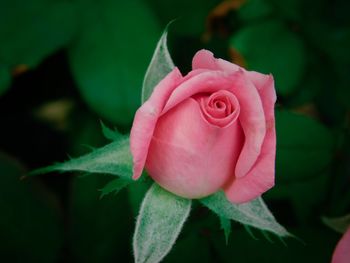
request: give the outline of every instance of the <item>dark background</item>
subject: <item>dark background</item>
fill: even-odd
[[[169,49],[175,63],[184,73],[189,71],[193,55],[202,47],[211,50],[215,55],[250,69],[274,74],[278,96],[276,111],[277,142],[276,187],[263,196],[280,223],[302,240],[286,239],[284,244],[276,237],[269,235],[271,242],[259,231],[253,229],[254,238],[240,224],[233,224],[232,234],[227,245],[217,217],[197,203],[193,207],[190,218],[171,253],[165,258],[164,262],[328,262],[340,235],[323,224],[321,218],[342,216],[350,212],[350,2],[346,0],[234,0],[230,1],[208,0],[129,0],[0,0],[0,262],[132,262],[131,240],[137,211],[146,187],[133,185],[116,195],[109,195],[100,200],[100,189],[112,178],[107,175],[52,174],[20,180],[28,171],[89,152],[88,146],[98,147],[107,143],[101,133],[100,120],[124,133],[129,132],[135,110],[139,107],[142,79],[158,39],[169,21],[178,18],[169,30]]]

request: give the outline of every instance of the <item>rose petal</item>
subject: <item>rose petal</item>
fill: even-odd
[[[202,49],[195,54],[192,61],[192,70],[201,69],[218,70],[222,70],[222,68],[218,65],[218,61],[223,61],[225,60],[215,58],[212,52],[208,51],[209,50]],[[229,65],[229,73],[232,73],[240,68],[239,66],[232,63],[230,63],[226,61]]]
[[[259,92],[263,105],[266,121],[266,129],[267,129],[264,141],[259,158],[247,175],[241,178],[236,178],[224,188],[227,198],[234,203],[241,203],[249,201],[256,198],[266,191],[274,186],[275,170],[276,135],[275,130],[274,105],[276,98],[273,79],[270,75],[269,81],[266,86],[260,89]]]
[[[217,126],[223,128],[227,126],[236,121],[239,115],[240,111],[240,107],[239,103],[237,99],[233,94],[234,93],[224,90],[220,90],[207,97],[203,97],[199,100],[201,111],[205,120],[207,120],[209,123]],[[223,101],[217,101],[216,104],[219,103],[221,106],[221,108],[214,107],[213,100],[219,98]]]
[[[234,84],[234,77],[222,71],[205,71],[195,75],[191,78],[184,77],[185,81],[184,81],[174,90],[166,104],[162,112],[162,116],[168,111],[186,99],[194,95],[202,92],[206,92],[210,93],[215,92],[222,89],[225,90],[230,90]]]
[[[224,60],[214,58],[213,53],[206,50],[199,50],[193,58],[192,65],[193,69],[202,69],[204,68],[214,70],[222,70],[230,74],[240,72],[245,83],[241,84],[239,89],[235,89],[234,93],[237,97],[241,106],[241,116],[240,118],[244,132],[247,139],[236,167],[236,177],[240,178],[246,175],[255,163],[260,153],[265,134],[265,123],[263,115],[262,105],[260,101],[260,96],[256,90],[266,86],[266,84],[269,80],[269,76],[261,74],[257,72],[247,71],[239,66]],[[272,97],[275,99],[276,96]]]
[[[348,263],[350,259],[350,228],[348,228],[348,229],[341,239],[338,243],[333,254],[332,261],[332,263]]]
[[[235,64],[225,60],[215,58],[212,52],[207,50],[203,49],[196,53],[192,61],[192,69],[195,70],[203,69],[216,70],[222,70],[228,73],[233,73],[239,70],[239,69],[243,69],[246,73],[249,78],[257,89],[260,89],[266,86],[266,84],[269,80],[269,75],[264,74],[254,71],[248,71],[241,67]]]
[[[241,148],[243,137],[239,122],[236,122],[225,128],[220,128],[210,124],[202,117],[198,103],[194,98],[188,98],[166,114],[159,118],[153,138],[150,146],[149,153],[146,163],[146,169],[153,179],[164,188],[178,195],[189,198],[200,198],[216,192],[233,177],[235,163]]]
[[[245,140],[244,145],[235,169],[235,176],[240,178],[246,175],[254,165],[261,152],[261,148],[263,144],[266,132],[266,127],[264,110],[260,96],[257,90],[250,80],[247,78],[246,74],[243,70],[239,70],[233,92],[238,99],[240,106],[240,114],[239,119],[245,135]]]
[[[134,162],[133,173],[133,179],[138,179],[140,176],[144,167],[148,152],[149,145],[158,119],[168,98],[172,92],[182,80],[182,76],[180,72],[176,67],[155,87],[154,91],[148,100],[137,110],[131,130],[130,135],[130,147]]]

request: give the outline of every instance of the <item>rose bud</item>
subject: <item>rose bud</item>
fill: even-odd
[[[201,50],[194,56],[192,64],[192,71],[183,77],[177,68],[168,74],[155,88],[149,99],[140,107],[136,113],[130,135],[130,145],[134,163],[134,171],[133,178],[138,179],[144,167],[150,176],[161,186],[171,192],[186,198],[202,198],[223,189],[229,201],[236,203],[242,203],[252,200],[274,186],[274,174],[276,142],[275,133],[274,105],[276,100],[273,77],[244,69],[227,61],[220,59],[215,59],[212,53],[206,50]]]

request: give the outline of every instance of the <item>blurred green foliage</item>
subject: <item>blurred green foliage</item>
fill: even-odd
[[[323,215],[332,218],[347,214],[350,210],[350,32],[350,3],[346,0],[303,0],[230,0],[180,1],[162,0],[134,0],[130,1],[96,0],[0,0],[0,188],[0,262],[132,262],[131,239],[137,211],[149,182],[128,187],[116,196],[112,194],[100,199],[100,191],[111,178],[105,175],[84,177],[73,175],[55,175],[19,180],[27,171],[67,159],[67,153],[78,156],[87,150],[80,145],[101,146],[107,142],[101,133],[99,119],[125,133],[129,131],[135,111],[140,104],[142,79],[161,31],[170,20],[179,18],[170,28],[169,45],[174,62],[184,73],[189,70],[192,56],[200,48],[210,49],[215,55],[242,65],[249,69],[274,74],[278,96],[276,111],[277,144],[276,187],[263,196],[279,221],[306,243],[286,239],[287,247],[277,241],[272,244],[257,231],[252,230],[259,240],[254,240],[239,224],[234,224],[227,246],[218,219],[196,202],[190,219],[173,250],[163,262],[309,262],[328,262],[339,235],[320,222]]]

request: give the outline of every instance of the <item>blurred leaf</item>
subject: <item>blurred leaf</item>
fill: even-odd
[[[9,70],[5,67],[0,65],[0,96],[8,89],[11,83],[11,76]]]
[[[238,10],[238,16],[241,20],[246,21],[248,21],[262,18],[266,17],[272,13],[273,9],[271,5],[268,1],[269,0],[247,0]]]
[[[302,12],[301,14],[302,9],[302,5],[305,0],[286,0],[282,1],[274,0],[266,0],[274,7],[275,13],[284,18],[295,20],[300,20],[302,17]]]
[[[235,229],[235,233],[227,246],[224,240],[219,233],[214,236],[212,243],[216,252],[220,255],[220,260],[217,262],[222,262],[226,263],[237,262],[252,263],[261,262],[278,263],[282,262],[286,263],[305,262],[330,263],[332,253],[338,238],[337,235],[326,229],[313,225],[311,225],[305,228],[296,228],[291,230],[307,244],[305,244],[295,239],[290,239],[286,240],[286,244],[279,242],[272,243],[265,239],[253,240],[247,235],[243,229]]]
[[[275,234],[280,237],[291,236],[286,230],[285,228],[278,223],[263,201],[262,198],[258,198],[248,203],[240,204],[234,204],[228,201],[224,193],[223,192],[219,192],[208,197],[201,199],[200,201],[211,210],[220,216],[229,219],[245,224],[252,226],[261,230],[266,230],[271,232]]]
[[[102,177],[95,174],[88,177],[79,178],[74,176],[72,187],[70,214],[69,244],[72,251],[72,262],[100,263],[119,262],[131,262],[131,253],[125,253],[130,250],[131,243],[130,236],[132,233],[132,227],[134,220],[131,214],[127,201],[126,192],[122,191],[117,196],[111,195],[100,200],[100,193],[97,189],[101,188],[111,178]]]
[[[227,245],[229,238],[229,237],[231,233],[231,223],[230,219],[228,219],[224,217],[219,217],[220,221],[221,230],[222,229],[223,229],[225,237],[226,243]]]
[[[315,211],[326,197],[327,193],[326,191],[329,186],[329,178],[333,176],[330,165],[335,151],[335,142],[332,134],[325,126],[310,117],[284,110],[277,110],[276,115],[277,145],[276,164],[276,186],[266,194],[266,198],[271,198],[275,200],[288,200],[294,209],[291,213],[296,220],[300,223],[307,223]]]
[[[136,224],[133,240],[133,248],[135,260],[136,263],[156,263],[161,261],[168,253],[174,244],[189,214],[191,206],[191,200],[182,198],[172,194],[164,190],[155,183],[154,183],[147,193],[142,203]]]
[[[21,181],[20,177],[24,175],[24,171],[20,164],[5,155],[0,153],[0,184],[2,188],[0,192],[0,208],[1,212],[0,221],[0,262],[57,262],[61,248],[62,242],[62,228],[58,206],[52,195],[41,185],[33,179],[29,180]]]
[[[152,14],[143,1],[139,0],[129,1],[122,1],[104,0],[99,2],[93,1],[79,1],[81,25],[79,38],[69,47],[69,57],[70,65],[82,96],[90,107],[100,115],[110,121],[122,125],[130,125],[136,110],[140,104],[139,100],[142,86],[142,81],[159,33],[158,26]]]
[[[350,214],[348,214],[348,215],[336,218],[329,218],[325,217],[323,218],[323,222],[328,226],[334,230],[340,233],[344,234],[350,226]]]
[[[279,20],[272,20],[244,27],[231,37],[231,44],[243,57],[246,62],[249,69],[265,73],[272,73],[276,81],[276,88],[279,94],[286,96],[292,93],[296,88],[304,73],[306,52],[303,43],[298,36],[291,32]]]
[[[199,35],[204,32],[205,28],[206,19],[211,10],[221,1],[217,0],[208,0],[210,1],[194,0],[190,1],[184,0],[179,0],[175,1],[169,0],[149,0],[149,2],[161,22],[164,26],[174,19],[178,19],[174,28],[175,33],[182,35],[190,36]]]
[[[341,63],[349,63],[350,57],[348,50],[350,43],[350,28],[347,26],[334,26],[326,21],[312,20],[305,24],[305,31],[307,35],[309,41],[316,47],[327,54],[330,59],[336,64]]]
[[[129,136],[125,136],[118,141],[113,142],[101,148],[94,150],[90,153],[74,159],[72,159],[62,163],[58,163],[47,167],[41,168],[31,172],[30,175],[35,175],[47,173],[55,171],[65,172],[69,172],[76,171],[90,173],[102,173],[116,175],[131,180],[132,172],[132,158],[129,147]]]
[[[306,224],[310,223],[310,220],[314,220],[315,213],[319,214],[319,209],[327,195],[327,189],[329,186],[329,180],[332,174],[326,173],[321,173],[316,176],[308,178],[301,178],[294,181],[283,181],[283,174],[276,173],[276,186],[266,193],[265,196],[266,200],[272,199],[277,202],[286,201],[292,206],[286,207],[284,211],[279,211],[283,214],[288,214],[286,220],[290,221],[297,220],[297,223],[302,224]]]
[[[125,187],[129,185],[132,181],[128,179],[121,178],[117,178],[117,179],[112,180],[103,187],[100,191],[101,191],[101,195],[100,198],[104,197],[104,196],[114,192],[114,194],[116,194]]]
[[[316,176],[326,168],[331,162],[334,152],[334,140],[332,135],[328,129],[320,123],[310,117],[288,111],[281,110],[276,112],[277,147],[276,162],[276,172],[279,182],[293,182]]]
[[[1,40],[0,51],[0,61],[8,66],[13,67],[20,64],[25,65],[31,68],[36,66],[46,57],[68,43],[71,39],[76,29],[76,13],[75,4],[71,1],[59,0],[55,1],[45,0],[31,0],[29,1],[15,0],[9,1],[0,1],[0,36]]]
[[[168,25],[162,35],[158,42],[151,61],[148,67],[144,78],[142,90],[142,96],[141,100],[143,104],[151,95],[155,87],[175,66],[172,60],[168,50],[167,43],[167,39]]]

